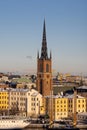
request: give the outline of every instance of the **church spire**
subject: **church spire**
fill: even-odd
[[[47,47],[46,36],[46,30],[45,25],[45,21],[44,19],[43,32],[42,44],[41,53],[41,59],[48,59]]]

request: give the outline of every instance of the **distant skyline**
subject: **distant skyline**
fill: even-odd
[[[37,51],[41,52],[43,25],[44,20],[45,18],[46,28],[46,35],[47,39],[48,55],[52,50],[52,65],[53,73],[58,73],[56,72],[65,73],[81,74],[86,74],[87,75],[87,25],[87,0],[34,0],[0,0],[0,72],[5,72],[26,73],[36,73],[37,71]]]

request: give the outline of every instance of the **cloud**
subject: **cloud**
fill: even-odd
[[[27,59],[32,59],[32,56],[26,56]]]

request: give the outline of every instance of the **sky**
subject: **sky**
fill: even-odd
[[[36,73],[37,71],[37,53],[38,49],[40,54],[41,52],[42,39],[43,27],[43,23],[45,18],[46,28],[46,35],[47,39],[48,55],[49,55],[51,49],[52,53],[52,67],[53,73],[58,73],[56,72],[64,73],[83,74],[87,75],[87,0],[0,0],[0,72],[24,73]]]

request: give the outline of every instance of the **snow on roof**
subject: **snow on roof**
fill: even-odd
[[[81,86],[76,89],[87,89],[87,86]]]
[[[7,92],[7,90],[3,88],[0,88],[0,92]]]
[[[74,98],[74,94],[70,95],[66,95],[67,98]],[[85,98],[79,95],[76,95],[76,98]]]
[[[87,112],[81,112],[83,113],[78,113],[78,115],[80,115],[87,116]]]
[[[28,92],[29,90],[29,89],[17,88],[15,89],[10,89],[11,92]]]

